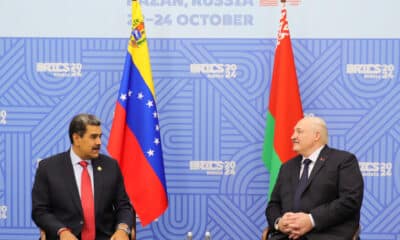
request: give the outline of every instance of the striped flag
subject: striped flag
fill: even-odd
[[[267,114],[264,145],[263,148],[263,161],[270,173],[270,177],[269,196],[274,188],[281,164],[296,155],[292,148],[291,136],[295,125],[303,116],[301,101],[297,79],[294,58],[291,43],[287,19],[287,12],[285,4],[283,2],[281,13],[280,25],[278,35],[277,45],[275,53],[274,65],[270,92],[269,107]]]
[[[115,109],[114,117],[107,148],[109,153],[118,161],[123,175],[127,192],[140,219],[142,226],[146,226],[162,214],[168,208],[168,203],[167,192],[160,136],[160,132],[154,87],[151,70],[149,54],[143,18],[138,0],[132,0],[132,29],[127,52],[124,69],[117,101]]]

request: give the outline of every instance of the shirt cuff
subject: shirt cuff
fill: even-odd
[[[274,225],[274,229],[278,231],[279,231],[279,222],[281,218],[282,217],[279,217],[275,220]]]
[[[126,232],[126,234],[130,235],[131,233],[131,228],[130,230],[128,224],[123,223],[119,223],[117,226],[117,229],[115,230],[124,230],[122,231]]]
[[[315,227],[315,223],[313,218],[311,214],[308,214],[313,228]]]

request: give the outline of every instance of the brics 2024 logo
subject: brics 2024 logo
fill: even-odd
[[[190,72],[193,74],[204,74],[209,78],[225,78],[227,79],[236,78],[236,74],[237,66],[236,64],[228,64],[211,63],[207,64],[191,64],[190,67]]]
[[[391,177],[392,175],[392,163],[390,162],[359,162],[360,169],[361,171],[363,176],[370,177]]]
[[[82,75],[82,64],[80,63],[74,63],[54,62],[39,62],[37,63],[36,64],[36,71],[40,73],[49,73],[53,74],[54,77],[81,77]]]
[[[234,161],[209,160],[191,160],[189,166],[191,171],[205,171],[207,175],[235,175],[236,173],[236,162]]]
[[[394,64],[347,64],[346,67],[346,73],[350,75],[357,74],[355,75],[359,74],[361,75],[366,79],[394,79],[395,73],[395,68]]]

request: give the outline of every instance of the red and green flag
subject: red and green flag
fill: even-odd
[[[270,174],[269,196],[274,188],[280,167],[283,163],[296,155],[292,148],[291,136],[295,125],[303,116],[302,106],[300,96],[293,53],[291,43],[288,25],[286,8],[285,3],[282,4],[281,16],[274,62],[269,102],[269,106],[266,118],[266,125],[262,159]]]

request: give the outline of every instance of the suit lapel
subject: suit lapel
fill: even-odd
[[[299,183],[299,175],[301,167],[301,163],[302,157],[300,154],[295,160],[296,164],[294,166],[293,172],[292,172],[291,177],[291,181],[292,191],[290,191],[294,194]]]
[[[325,161],[329,158],[328,157],[330,150],[328,146],[325,146],[321,151],[315,164],[313,168],[307,183],[307,187],[306,188],[308,187],[315,177],[319,172],[321,168],[325,165]]]
[[[63,162],[65,171],[61,171],[64,175],[65,173],[64,179],[72,179],[72,181],[65,181],[65,183],[68,187],[71,194],[72,201],[75,207],[82,213],[82,209],[81,202],[79,194],[78,186],[76,182],[75,176],[69,151],[67,151],[64,156],[65,156],[62,162]]]

